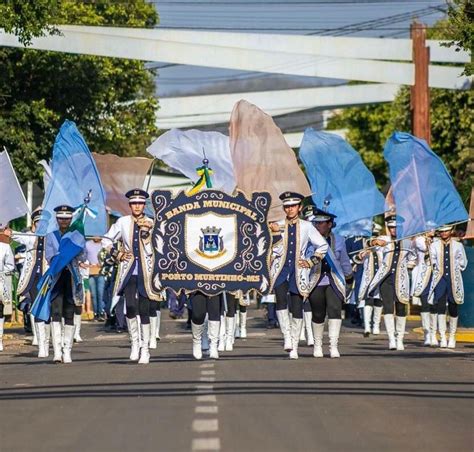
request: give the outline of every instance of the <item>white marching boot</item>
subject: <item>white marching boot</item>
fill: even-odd
[[[303,311],[303,322],[302,327],[300,332],[299,341],[305,341],[306,339],[306,334],[304,315],[305,314]]]
[[[67,323],[64,327],[64,339],[63,354],[62,359],[63,363],[71,363],[72,359],[71,354],[74,340],[75,330],[75,326],[73,325],[67,325]]]
[[[397,316],[395,317],[396,323],[396,334],[397,332],[396,341],[396,349],[400,351],[401,351],[405,350],[403,341],[405,332],[406,321],[406,317],[401,317]]]
[[[140,350],[140,355],[138,363],[141,364],[148,364],[150,360],[150,356],[149,347],[151,332],[151,324],[145,324],[141,323],[142,337],[142,344]]]
[[[339,358],[340,354],[338,350],[338,343],[342,321],[341,319],[328,319],[328,331],[330,347],[330,358]]]
[[[225,351],[226,341],[226,318],[223,314],[222,316],[221,314],[220,319],[219,341],[218,347],[218,351],[223,352],[221,351]]]
[[[53,358],[53,362],[58,363],[62,362],[62,322],[51,322],[52,341],[53,345],[53,351],[54,353]]]
[[[306,334],[307,346],[313,346],[314,344],[314,339],[312,325],[312,312],[304,312],[304,329],[306,330]]]
[[[447,326],[446,315],[444,314],[442,315],[438,315],[438,325],[440,337],[440,342],[439,344],[440,348],[446,348],[447,346],[446,332]]]
[[[389,342],[389,350],[396,350],[397,346],[395,336],[395,326],[394,315],[392,314],[385,314],[384,317],[385,328],[388,336]]]
[[[33,336],[32,343],[33,346],[37,346],[38,344],[38,337],[37,333],[36,322],[34,316],[31,314],[29,314],[30,318],[31,327]]]
[[[241,328],[240,323],[239,310],[238,305],[235,314],[234,330],[233,334],[233,338],[237,338],[237,339],[241,338]]]
[[[234,335],[234,333],[236,318],[235,316],[233,317],[226,317],[225,320],[226,331],[225,342],[225,351],[233,351]]]
[[[36,323],[38,342],[38,358],[46,358],[48,355],[46,349],[46,324],[43,322],[38,322]]]
[[[138,344],[139,348],[141,348],[143,339],[142,336],[141,324],[141,320],[140,315],[137,315],[136,317],[138,325]]]
[[[239,312],[240,322],[240,338],[242,339],[246,339],[247,337],[247,312]]]
[[[131,345],[131,351],[129,359],[132,361],[138,361],[140,352],[139,338],[140,336],[138,319],[136,317],[130,319],[126,317],[129,332],[129,336]]]
[[[303,319],[298,319],[293,317],[291,323],[292,348],[289,354],[289,358],[292,359],[298,359],[298,346],[300,338],[302,327],[303,329]]]
[[[420,314],[421,318],[421,322],[422,328],[424,335],[424,346],[430,346],[431,342],[430,331],[430,316],[429,312],[421,312]]]
[[[218,341],[219,335],[220,321],[213,321],[209,320],[208,323],[209,350],[209,357],[212,359],[219,359],[218,348]]]
[[[318,358],[323,357],[323,347],[322,349],[323,341],[324,329],[325,323],[319,324],[313,322],[312,325],[312,329],[314,340],[313,357]]]
[[[288,310],[284,308],[284,310],[276,310],[277,317],[280,327],[282,333],[284,338],[284,350],[288,352],[292,350],[292,342],[290,328],[290,320]]]
[[[380,327],[382,315],[383,307],[381,306],[374,306],[373,315],[373,325],[372,334],[377,335],[381,334],[380,333]]]
[[[456,334],[458,319],[458,317],[450,317],[449,324],[449,338],[447,347],[451,349],[454,349],[456,345]]]
[[[45,345],[44,349],[45,353],[45,357],[49,357],[50,346],[51,332],[51,325],[50,323],[46,324],[45,322]]]
[[[191,323],[192,330],[193,346],[193,355],[196,360],[201,360],[202,358],[202,343],[201,345],[203,331],[204,329],[204,324],[200,325],[197,325],[192,322]]]
[[[149,349],[156,349],[157,347],[156,328],[157,330],[157,317],[150,317],[150,335],[148,345],[149,343]]]
[[[434,314],[430,313],[430,346],[437,347],[439,344],[437,337],[437,314]]]
[[[363,308],[364,326],[364,337],[369,337],[371,332],[371,324],[372,318],[373,306],[367,305],[366,304]]]
[[[159,341],[161,340],[160,336],[161,318],[161,311],[159,310],[157,310],[156,323],[156,328],[154,334],[157,341]],[[153,329],[151,333],[152,335],[153,333]]]
[[[3,341],[4,326],[5,318],[3,317],[1,318],[0,319],[0,352],[4,350]]]
[[[74,322],[75,330],[74,337],[74,341],[78,343],[83,342],[83,341],[80,335],[82,319],[82,315],[78,314],[74,314]]]

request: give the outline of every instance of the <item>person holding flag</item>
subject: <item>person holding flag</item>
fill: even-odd
[[[20,276],[17,289],[17,294],[20,300],[24,300],[31,306],[38,294],[38,284],[43,275],[47,271],[48,266],[45,254],[45,237],[35,235],[37,225],[43,212],[41,208],[37,208],[31,215],[32,225],[31,230],[31,234],[25,234],[19,233],[10,229],[6,229],[6,233],[12,240],[26,246],[26,255]],[[44,358],[49,356],[49,344],[51,332],[51,328],[49,318],[46,322],[40,319],[36,319],[30,312],[32,327],[36,329],[38,341],[38,358]]]
[[[378,289],[382,299],[384,311],[384,318],[385,326],[389,340],[389,350],[404,350],[404,339],[407,311],[406,307],[409,303],[410,297],[410,283],[408,270],[409,266],[414,267],[416,260],[416,254],[412,249],[412,243],[410,239],[396,240],[397,228],[403,220],[394,214],[386,218],[386,224],[389,234],[368,241],[368,247],[376,246],[381,247],[383,260],[368,289],[368,296],[375,296]]]
[[[163,299],[160,294],[155,293],[152,288],[152,282],[154,262],[153,251],[150,232],[153,227],[153,221],[144,215],[146,200],[149,196],[146,191],[137,188],[129,191],[125,194],[129,201],[131,214],[120,218],[111,227],[102,240],[102,246],[107,249],[111,249],[114,243],[121,241],[124,246],[119,251],[118,247],[113,255],[119,264],[113,296],[117,299],[121,296],[125,297],[126,315],[131,345],[130,360],[137,361],[141,364],[148,364],[150,359],[149,347],[152,334],[156,336],[156,325],[154,321],[152,330],[150,319],[150,304],[159,302]],[[142,344],[140,348],[140,327],[141,329]],[[137,317],[140,316],[140,326]]]
[[[293,192],[285,192],[280,195],[286,217],[282,232],[278,223],[269,223],[273,236],[273,245],[271,269],[270,273],[272,281],[271,286],[276,298],[276,311],[281,330],[284,337],[284,350],[290,352],[290,359],[298,359],[298,347],[303,321],[303,301],[309,294],[311,290],[309,277],[311,268],[319,264],[328,251],[328,245],[326,241],[310,222],[298,218],[302,208],[303,195]],[[288,293],[291,298],[291,310],[293,315],[291,325],[288,310]],[[306,254],[309,245],[313,246],[311,255]]]
[[[60,205],[55,208],[58,229],[46,235],[45,257],[50,267],[39,283],[39,293],[33,305],[32,310],[33,315],[46,322],[51,315],[51,327],[54,357],[53,361],[57,363],[72,363],[71,353],[74,339],[75,326],[74,321],[75,307],[83,304],[84,296],[82,279],[80,273],[80,266],[84,266],[85,256],[84,248],[85,242],[83,221],[85,205],[78,210],[76,220],[72,224],[73,214],[77,210],[68,205]],[[64,335],[61,327],[64,320]]]
[[[440,347],[444,348],[448,347],[454,349],[456,345],[456,334],[458,318],[458,305],[463,304],[464,300],[464,291],[462,273],[467,268],[467,259],[463,244],[453,237],[454,226],[448,224],[438,229],[440,240],[433,241],[430,246],[430,251],[433,267],[433,274],[429,294],[429,303],[434,305],[437,313],[438,325],[440,336]],[[448,311],[450,317],[449,326],[449,339],[447,342],[446,335],[447,324],[446,317],[446,311]]]
[[[312,288],[309,298],[312,314],[312,323],[314,342],[313,357],[323,357],[323,351],[322,347],[324,327],[326,316],[328,316],[328,323],[331,358],[339,358],[338,343],[342,321],[342,307],[346,299],[346,285],[352,285],[354,277],[344,238],[332,232],[336,216],[331,213],[310,205],[305,211],[305,218],[313,224],[315,228],[327,242],[329,246],[328,252],[319,265],[315,266],[311,275],[311,284]],[[311,247],[307,252],[312,253]]]

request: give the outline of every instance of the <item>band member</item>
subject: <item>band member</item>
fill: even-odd
[[[421,305],[420,311],[422,327],[424,334],[424,346],[437,346],[438,342],[436,337],[437,325],[437,315],[433,305],[430,305],[428,301],[429,290],[431,285],[432,273],[432,260],[430,254],[430,246],[434,239],[434,230],[417,237],[413,240],[413,245],[417,254],[417,263],[412,272],[412,297],[414,305]]]
[[[207,346],[205,343],[205,331],[207,322],[207,333],[209,341],[209,357],[212,359],[219,359],[218,346],[219,336],[221,321],[221,303],[220,296],[214,296],[210,297],[201,292],[197,291],[190,296],[190,301],[192,308],[191,321],[193,344],[193,357],[198,360],[202,359],[202,352]]]
[[[339,358],[338,343],[342,321],[342,307],[346,300],[346,285],[352,285],[353,279],[352,266],[346,249],[345,240],[340,236],[332,232],[336,216],[326,211],[311,206],[306,211],[306,217],[326,240],[330,247],[326,256],[322,259],[321,264],[314,267],[311,278],[313,288],[309,297],[312,313],[314,344],[313,357],[323,357],[322,345],[325,319],[328,315],[328,331],[330,346],[330,358]]]
[[[286,216],[282,232],[278,223],[269,224],[273,234],[273,244],[271,270],[271,287],[274,291],[276,298],[276,304],[277,316],[284,339],[284,349],[290,352],[290,359],[298,359],[298,344],[303,321],[303,299],[308,297],[311,289],[309,277],[311,269],[323,259],[328,250],[328,245],[326,241],[310,222],[298,218],[302,208],[301,202],[304,198],[301,194],[290,192],[284,192],[279,197],[283,204],[283,208]],[[288,293],[291,299],[292,322],[291,327],[288,310]],[[313,245],[313,254],[306,257],[306,251],[309,245]]]
[[[456,333],[458,318],[458,305],[463,304],[464,300],[464,291],[462,273],[467,267],[467,258],[463,245],[453,237],[453,225],[447,225],[438,229],[440,240],[433,241],[430,246],[430,250],[433,266],[433,274],[430,289],[429,302],[435,306],[438,316],[438,325],[440,336],[440,348],[455,348],[456,342]],[[449,341],[446,340],[446,331],[447,327],[446,314],[447,309],[450,317],[449,326]]]
[[[153,226],[153,221],[145,216],[144,212],[146,200],[149,196],[147,192],[141,189],[133,189],[126,193],[129,203],[131,214],[120,218],[111,227],[102,241],[102,245],[107,248],[111,248],[112,243],[122,240],[123,248],[116,248],[116,258],[119,264],[113,296],[125,296],[126,315],[131,345],[130,360],[137,361],[141,364],[148,364],[150,359],[149,346],[151,337],[150,314],[150,303],[155,303],[161,300],[161,296],[152,290],[153,252],[150,232]],[[140,348],[140,327],[142,340]],[[140,326],[137,318],[138,314],[140,318]],[[153,331],[154,336],[157,331]]]
[[[5,317],[6,314],[11,314],[12,302],[12,275],[15,269],[14,256],[11,247],[6,243],[0,242],[0,351],[3,351],[3,337]]]
[[[416,256],[412,248],[411,239],[396,240],[396,232],[397,222],[402,220],[394,215],[386,218],[388,234],[368,241],[369,247],[376,246],[381,247],[383,260],[368,289],[368,296],[374,297],[378,289],[382,298],[385,326],[389,340],[389,350],[404,350],[403,340],[405,332],[407,309],[410,297],[410,287],[408,267],[415,264]]]
[[[363,308],[364,326],[364,337],[368,337],[371,333],[375,335],[380,334],[380,326],[383,308],[379,290],[375,290],[373,296],[367,296],[367,291],[382,262],[383,258],[381,247],[376,247],[370,250],[364,251],[358,254],[359,261],[363,263],[363,271],[361,283],[358,295],[359,308]],[[373,236],[378,236],[382,228],[377,223],[373,223]],[[372,325],[372,316],[373,318],[373,328]],[[368,240],[365,240],[365,246]]]
[[[42,209],[36,209],[32,214],[31,219],[32,221],[31,234],[21,234],[11,230],[8,231],[12,239],[26,247],[25,258],[17,288],[17,295],[21,301],[25,300],[30,307],[38,294],[37,285],[43,275],[48,267],[44,252],[45,246],[45,237],[34,235],[37,225],[42,213]],[[39,319],[35,319],[30,313],[32,328],[37,331],[38,358],[49,357],[49,343],[51,332],[50,322],[45,322]]]
[[[59,362],[68,363],[72,362],[71,354],[75,329],[74,322],[74,315],[76,306],[82,305],[84,299],[82,277],[81,279],[80,268],[85,260],[85,254],[83,251],[69,263],[60,273],[53,282],[51,290],[51,326],[54,356],[53,361],[59,363]],[[59,247],[61,238],[67,231],[71,223],[74,211],[73,207],[66,205],[62,205],[54,208],[59,229],[46,235],[45,256],[47,261],[50,266],[52,260],[60,251]],[[62,323],[64,320],[64,334],[62,330]]]

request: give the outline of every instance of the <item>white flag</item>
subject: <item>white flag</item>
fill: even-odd
[[[218,132],[204,132],[197,130],[182,131],[178,129],[172,129],[162,135],[147,148],[147,152],[166,163],[170,167],[175,169],[190,179],[195,182],[200,178],[195,170],[203,165],[204,153],[209,163],[209,167],[213,172],[211,177],[212,183],[212,188],[219,189],[231,195],[234,190],[236,185],[231,157],[228,137]]]
[[[0,152],[0,228],[4,228],[11,220],[21,217],[30,212],[25,198],[13,168],[7,151],[5,150],[4,152]]]

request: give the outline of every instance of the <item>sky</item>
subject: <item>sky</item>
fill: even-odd
[[[286,1],[278,0],[218,0],[214,1],[180,0],[152,0],[160,16],[159,29],[177,28],[199,30],[218,30],[239,32],[295,34],[335,36],[354,36],[400,38],[408,38],[410,24],[415,17],[420,21],[430,26],[443,17],[446,6],[446,1],[421,0],[407,1],[365,0],[335,0],[331,1],[315,0]],[[305,77],[291,77],[279,75],[205,68],[191,66],[158,64],[157,90],[160,97],[180,95],[202,94],[294,88],[334,84],[335,80]]]

